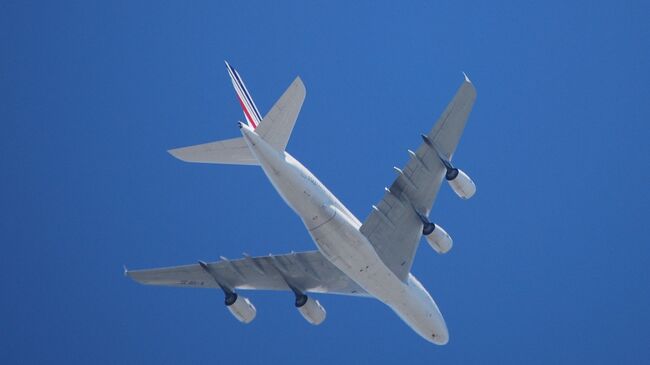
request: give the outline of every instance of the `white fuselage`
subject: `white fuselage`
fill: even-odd
[[[449,337],[445,321],[435,302],[426,290],[411,273],[405,281],[400,280],[382,261],[367,238],[359,230],[361,223],[316,177],[299,162],[286,152],[277,150],[270,146],[247,125],[240,124],[243,136],[268,178],[287,204],[294,210],[304,223],[320,252],[339,269],[347,275],[371,295],[382,301],[395,311],[411,328],[428,341],[438,344],[446,344]]]

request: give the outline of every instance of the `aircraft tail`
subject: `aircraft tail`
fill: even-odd
[[[262,118],[241,77],[235,69],[226,62],[227,69],[249,126],[269,144],[280,151],[284,151],[288,142],[304,100],[306,93],[304,85],[299,77],[296,78],[267,114]],[[248,165],[258,165],[259,163],[248,147],[244,138],[235,138],[168,150],[171,155],[185,162]]]
[[[225,62],[234,88],[237,94],[238,99],[250,127],[268,143],[277,149],[283,151],[285,149],[305,98],[306,92],[304,85],[299,77],[295,79],[285,92],[278,100],[264,118],[261,118],[258,110],[239,73],[227,62]]]
[[[260,125],[262,118],[256,106],[241,77],[235,69],[226,61],[224,61],[225,63],[234,88],[236,92],[238,99],[248,123],[251,128],[255,129]]]
[[[285,150],[305,98],[306,92],[304,85],[299,77],[296,78],[274,105],[264,118],[261,123],[255,131],[259,135],[268,143],[280,151]]]
[[[171,155],[185,162],[224,164],[247,165],[259,165],[258,161],[252,153],[243,137],[217,141],[203,144],[167,150]]]

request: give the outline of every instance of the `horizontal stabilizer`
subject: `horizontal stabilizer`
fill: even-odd
[[[254,157],[245,141],[242,137],[224,140],[168,150],[171,155],[185,162],[224,164],[247,165],[258,165],[258,160]]]
[[[306,89],[300,77],[297,77],[278,100],[264,118],[255,131],[259,135],[268,143],[280,151],[284,151],[288,142],[306,95]]]

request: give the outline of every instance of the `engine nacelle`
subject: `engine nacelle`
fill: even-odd
[[[456,168],[452,168],[447,171],[446,175],[446,179],[452,189],[460,198],[465,199],[469,199],[475,194],[476,190],[476,186],[469,176],[461,170]]]
[[[305,295],[300,295],[302,296],[297,297],[295,303],[298,310],[303,317],[308,322],[313,325],[319,325],[325,320],[326,316],[326,312],[322,305],[316,300]]]
[[[453,246],[453,240],[449,235],[443,228],[438,225],[434,225],[430,223],[434,228],[429,234],[425,235],[425,237],[430,246],[438,253],[441,254],[447,253]]]
[[[235,318],[241,322],[246,324],[251,322],[255,318],[256,314],[256,309],[249,299],[238,295],[237,293],[231,293],[226,296],[225,303],[228,309]]]

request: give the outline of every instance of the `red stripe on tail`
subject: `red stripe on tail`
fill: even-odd
[[[253,129],[256,129],[257,126],[248,111],[239,95],[237,95],[237,97],[242,108],[244,112],[246,117],[251,125],[252,125]]]

